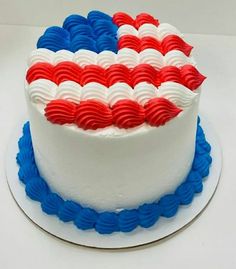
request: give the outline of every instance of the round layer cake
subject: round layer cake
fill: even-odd
[[[119,212],[124,209],[133,209],[143,204],[156,202],[165,195],[172,192],[184,181],[191,170],[195,152],[195,148],[200,87],[205,77],[199,73],[191,53],[192,47],[183,39],[183,35],[174,27],[166,23],[161,23],[151,15],[142,12],[134,18],[120,11],[111,17],[99,11],[91,11],[86,18],[79,15],[72,15],[65,19],[62,27],[50,26],[38,40],[37,49],[32,52],[28,62],[29,66],[26,77],[26,96],[35,161],[41,177],[45,179],[51,190],[66,199],[75,201],[84,207],[93,208],[99,212],[110,211]]]

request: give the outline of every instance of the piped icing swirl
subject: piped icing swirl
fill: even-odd
[[[79,104],[80,101],[95,100],[99,101],[112,107],[114,105],[121,100],[133,100],[143,106],[152,98],[163,97],[169,100],[182,109],[186,109],[191,106],[199,94],[190,90],[181,84],[174,82],[163,82],[158,88],[151,84],[146,82],[141,82],[137,84],[132,88],[129,84],[122,82],[118,82],[108,87],[105,86],[96,82],[91,82],[83,86],[73,81],[64,81],[58,85],[48,80],[40,79],[33,82],[25,89],[32,103],[39,104],[46,104],[55,99],[60,99],[67,100],[71,102]]]
[[[132,87],[141,82],[145,82],[150,83],[157,87],[162,83],[168,81],[173,81],[182,84],[191,90],[195,90],[201,85],[205,78],[203,75],[201,75],[195,67],[191,65],[185,65],[179,68],[174,66],[167,66],[157,70],[149,64],[141,64],[133,68],[129,68],[125,65],[119,64],[112,65],[106,69],[96,65],[88,65],[83,68],[72,62],[62,62],[54,66],[47,63],[38,63],[29,68],[26,77],[27,82],[30,83],[35,80],[40,79],[47,79],[59,84],[64,81],[69,80],[74,81],[83,86],[88,83],[92,82],[96,82],[108,87],[118,82],[124,82],[128,84]]]
[[[132,35],[140,38],[147,37],[152,37],[158,40],[162,40],[169,35],[174,35],[178,36],[182,38],[183,36],[177,28],[167,23],[162,23],[157,26],[153,24],[149,23],[146,23],[141,25],[138,29],[138,30],[133,26],[128,24],[124,24],[118,28],[117,34],[118,38],[119,38],[126,35]]]
[[[156,127],[163,125],[170,120],[178,115],[183,110],[177,107],[174,103],[162,97],[158,97],[151,99],[143,106],[135,101],[127,99],[123,99],[118,101],[111,107],[100,101],[94,99],[82,101],[78,104],[76,104],[67,100],[60,99],[49,102],[45,108],[45,115],[48,121],[53,123],[62,125],[67,124],[75,124],[79,127],[85,130],[94,130],[107,127],[113,125],[117,127],[126,129],[135,127],[141,125],[145,122]]]
[[[156,49],[151,48],[147,48],[139,52],[131,48],[121,48],[116,55],[116,53],[109,51],[104,51],[97,53],[88,50],[82,49],[74,53],[64,50],[60,50],[56,52],[53,52],[47,49],[38,49],[33,51],[30,56],[28,62],[29,67],[41,62],[46,62],[51,64],[56,65],[61,62],[68,61],[73,62],[83,67],[90,65],[97,65],[105,69],[115,64],[121,64],[125,65],[129,68],[133,68],[138,65],[143,63],[152,65],[154,68],[159,69],[165,66],[172,65],[178,67],[180,67],[186,64],[197,65],[192,57],[187,57],[182,51],[178,50],[172,50],[168,52],[164,55]]]
[[[157,95],[165,98],[169,100],[175,104],[177,106],[183,109],[190,107],[198,95],[198,94],[192,91],[190,91],[184,86],[174,82],[164,82],[158,89],[158,93]]]

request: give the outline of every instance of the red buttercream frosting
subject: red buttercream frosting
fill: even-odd
[[[115,64],[111,66],[106,70],[106,74],[107,86],[109,87],[118,82],[123,82],[129,84],[127,85],[131,85],[131,74],[130,70],[127,66],[119,64]]]
[[[118,82],[124,82],[133,87],[140,82],[148,82],[158,87],[163,82],[170,81],[177,82],[184,85],[191,90],[195,90],[201,85],[205,78],[203,75],[201,75],[195,67],[191,65],[186,65],[180,68],[173,66],[166,66],[159,70],[157,70],[149,64],[141,64],[132,69],[127,68],[125,65],[117,64],[112,65],[107,69],[94,65],[89,65],[83,68],[71,62],[62,62],[54,66],[43,63],[37,63],[28,69],[26,78],[28,83],[38,79],[48,79],[58,84],[66,80],[71,80],[76,82],[83,86],[90,82],[95,82],[100,83],[108,87]]]
[[[112,113],[110,108],[106,105],[100,102],[93,100],[90,100],[86,101],[82,101],[77,107],[75,118],[75,123],[76,123],[78,127],[82,128],[85,130],[90,129],[95,130],[99,128],[104,128],[108,126],[112,125]]]
[[[196,68],[192,68],[192,66],[190,65],[186,65],[180,68],[180,70],[181,80],[183,84],[184,85],[192,90],[196,90],[202,83],[206,78],[206,77],[199,72]]]
[[[54,72],[53,65],[52,65],[48,63],[40,62],[30,67],[27,72],[26,77],[27,82],[30,83],[35,80],[40,79],[46,79],[54,81],[53,80],[53,74]]]
[[[151,126],[155,126],[157,127],[163,125],[170,120],[178,115],[182,110],[176,106],[171,102],[168,100],[164,98],[154,98],[150,100],[145,104],[146,120]]]
[[[159,25],[159,21],[152,16],[146,13],[141,13],[135,17],[137,18],[135,19],[134,19],[129,15],[123,12],[118,12],[113,15],[113,23],[114,23],[119,27],[126,24],[134,26],[137,29],[142,25],[147,23],[150,24],[157,26]]]
[[[83,86],[88,83],[92,82],[96,82],[101,84],[105,86],[107,86],[107,83],[105,73],[105,69],[102,68],[102,67],[95,65],[89,65],[84,67],[82,72],[81,75],[80,80],[80,84]]]
[[[118,48],[120,49],[125,48],[129,48],[134,50],[138,52],[142,51],[145,49],[154,49],[159,51],[164,55],[170,51],[174,50],[178,50],[183,52],[186,56],[189,56],[193,47],[185,42],[183,39],[176,35],[169,35],[165,37],[162,41],[160,41],[153,37],[147,37],[139,38],[133,35],[124,35],[119,38],[118,43]]]
[[[64,81],[69,81],[67,80],[78,82],[76,83],[80,83],[80,80],[81,74],[83,70],[80,66],[74,63],[69,61],[65,61],[65,62],[58,63],[53,69],[53,81],[57,84],[59,84],[63,82]]]
[[[135,101],[127,99],[121,100],[119,101],[111,107],[108,106],[103,103],[96,100],[81,101],[80,105],[66,100],[54,100],[47,104],[45,111],[46,118],[51,122],[57,124],[75,123],[79,127],[85,130],[89,129],[94,130],[107,127],[113,124],[119,128],[124,128],[126,129],[138,126],[146,122],[152,126],[158,126],[163,125],[168,121],[178,115],[182,110],[174,105],[172,102],[164,98],[153,98],[146,103],[144,107],[139,104]]]
[[[142,82],[146,82],[155,85],[156,87],[160,85],[159,72],[153,67],[149,64],[141,64],[137,66],[131,71],[131,85],[134,86],[139,83]]]
[[[66,100],[62,100],[58,99],[59,100],[53,100],[49,103],[48,104],[45,109],[45,115],[48,120],[53,123],[62,125],[68,123],[73,123],[75,119],[75,114],[77,107],[78,106],[74,103]]]
[[[135,23],[135,25],[136,29],[137,29],[144,24],[152,24],[156,26],[160,25],[159,24],[159,21],[149,14],[145,13],[140,13],[140,14],[136,16]]]
[[[140,125],[145,122],[145,111],[143,107],[136,102],[131,100],[126,99],[128,100],[121,100],[116,103],[112,108],[113,121],[116,126],[120,128],[126,128],[124,129],[135,127]]]

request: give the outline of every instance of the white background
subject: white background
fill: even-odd
[[[132,15],[136,15],[141,12],[149,12],[156,15],[162,22],[168,22],[178,27],[184,32],[199,33],[224,34],[231,35],[236,34],[236,27],[235,23],[236,13],[236,0],[82,0],[0,0],[0,23],[7,24],[35,25],[38,26],[60,24],[66,16],[72,13],[78,13],[85,15],[92,9],[98,9],[112,14],[118,11],[125,11]]]
[[[236,119],[236,25],[235,6],[232,1],[106,1],[31,1],[22,0],[14,1],[0,0],[0,56],[0,159],[1,163],[0,180],[0,268],[8,269],[15,268],[109,268],[149,268],[192,268],[227,269],[236,268],[236,172],[236,129],[235,125]],[[33,225],[18,208],[11,196],[7,186],[4,170],[4,157],[10,134],[22,115],[26,112],[23,89],[27,55],[34,48],[37,38],[45,29],[37,25],[60,24],[63,18],[70,13],[80,13],[85,14],[87,9],[96,8],[112,12],[119,10],[124,10],[134,14],[140,11],[150,11],[163,21],[168,21],[184,32],[191,33],[186,35],[186,40],[195,47],[194,51],[199,70],[209,78],[204,84],[201,102],[201,110],[213,124],[220,137],[224,156],[223,172],[218,190],[210,204],[200,217],[191,226],[169,239],[146,247],[121,251],[108,251],[89,249],[69,244],[50,236]],[[12,24],[21,24],[17,26]]]

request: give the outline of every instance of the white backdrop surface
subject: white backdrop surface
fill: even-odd
[[[51,25],[60,25],[65,17],[72,13],[77,13],[85,15],[92,9],[97,9],[112,14],[118,11],[125,11],[134,16],[141,12],[149,12],[158,18],[163,22],[169,22],[184,32],[194,33],[217,34],[222,34],[231,35],[236,34],[236,29],[235,25],[236,17],[236,0],[146,0],[72,0],[0,0],[0,23],[5,24],[36,25],[34,26]]]
[[[0,22],[6,25],[0,25],[0,126],[0,217],[0,268],[8,269],[17,268],[58,268],[89,268],[118,269],[160,268],[164,269],[175,268],[186,268],[197,269],[201,268],[228,269],[236,268],[236,216],[235,212],[236,196],[236,179],[235,175],[236,145],[236,73],[235,69],[236,55],[236,36],[226,36],[226,34],[236,35],[233,1],[223,1],[218,8],[219,1],[169,1],[164,5],[164,1],[109,1],[109,7],[106,1],[82,1],[28,1],[24,0],[12,1],[0,0]],[[15,125],[26,112],[23,89],[27,55],[35,47],[35,43],[44,28],[33,26],[14,26],[5,24],[28,24],[34,25],[49,24],[59,24],[62,18],[69,13],[82,11],[86,13],[88,7],[100,8],[101,3],[106,7],[105,11],[114,11],[123,6],[122,10],[132,10],[133,14],[141,10],[152,10],[159,15],[162,21],[167,21],[175,25],[185,32],[215,33],[224,35],[187,34],[187,41],[195,46],[194,51],[199,68],[208,78],[205,83],[201,100],[201,110],[213,124],[220,137],[223,150],[223,168],[221,180],[217,191],[212,201],[200,217],[186,229],[169,239],[146,247],[121,251],[104,251],[79,247],[59,240],[45,233],[32,224],[18,208],[11,196],[6,181],[4,170],[4,160],[7,143]],[[194,6],[198,6],[197,11],[193,12]]]

